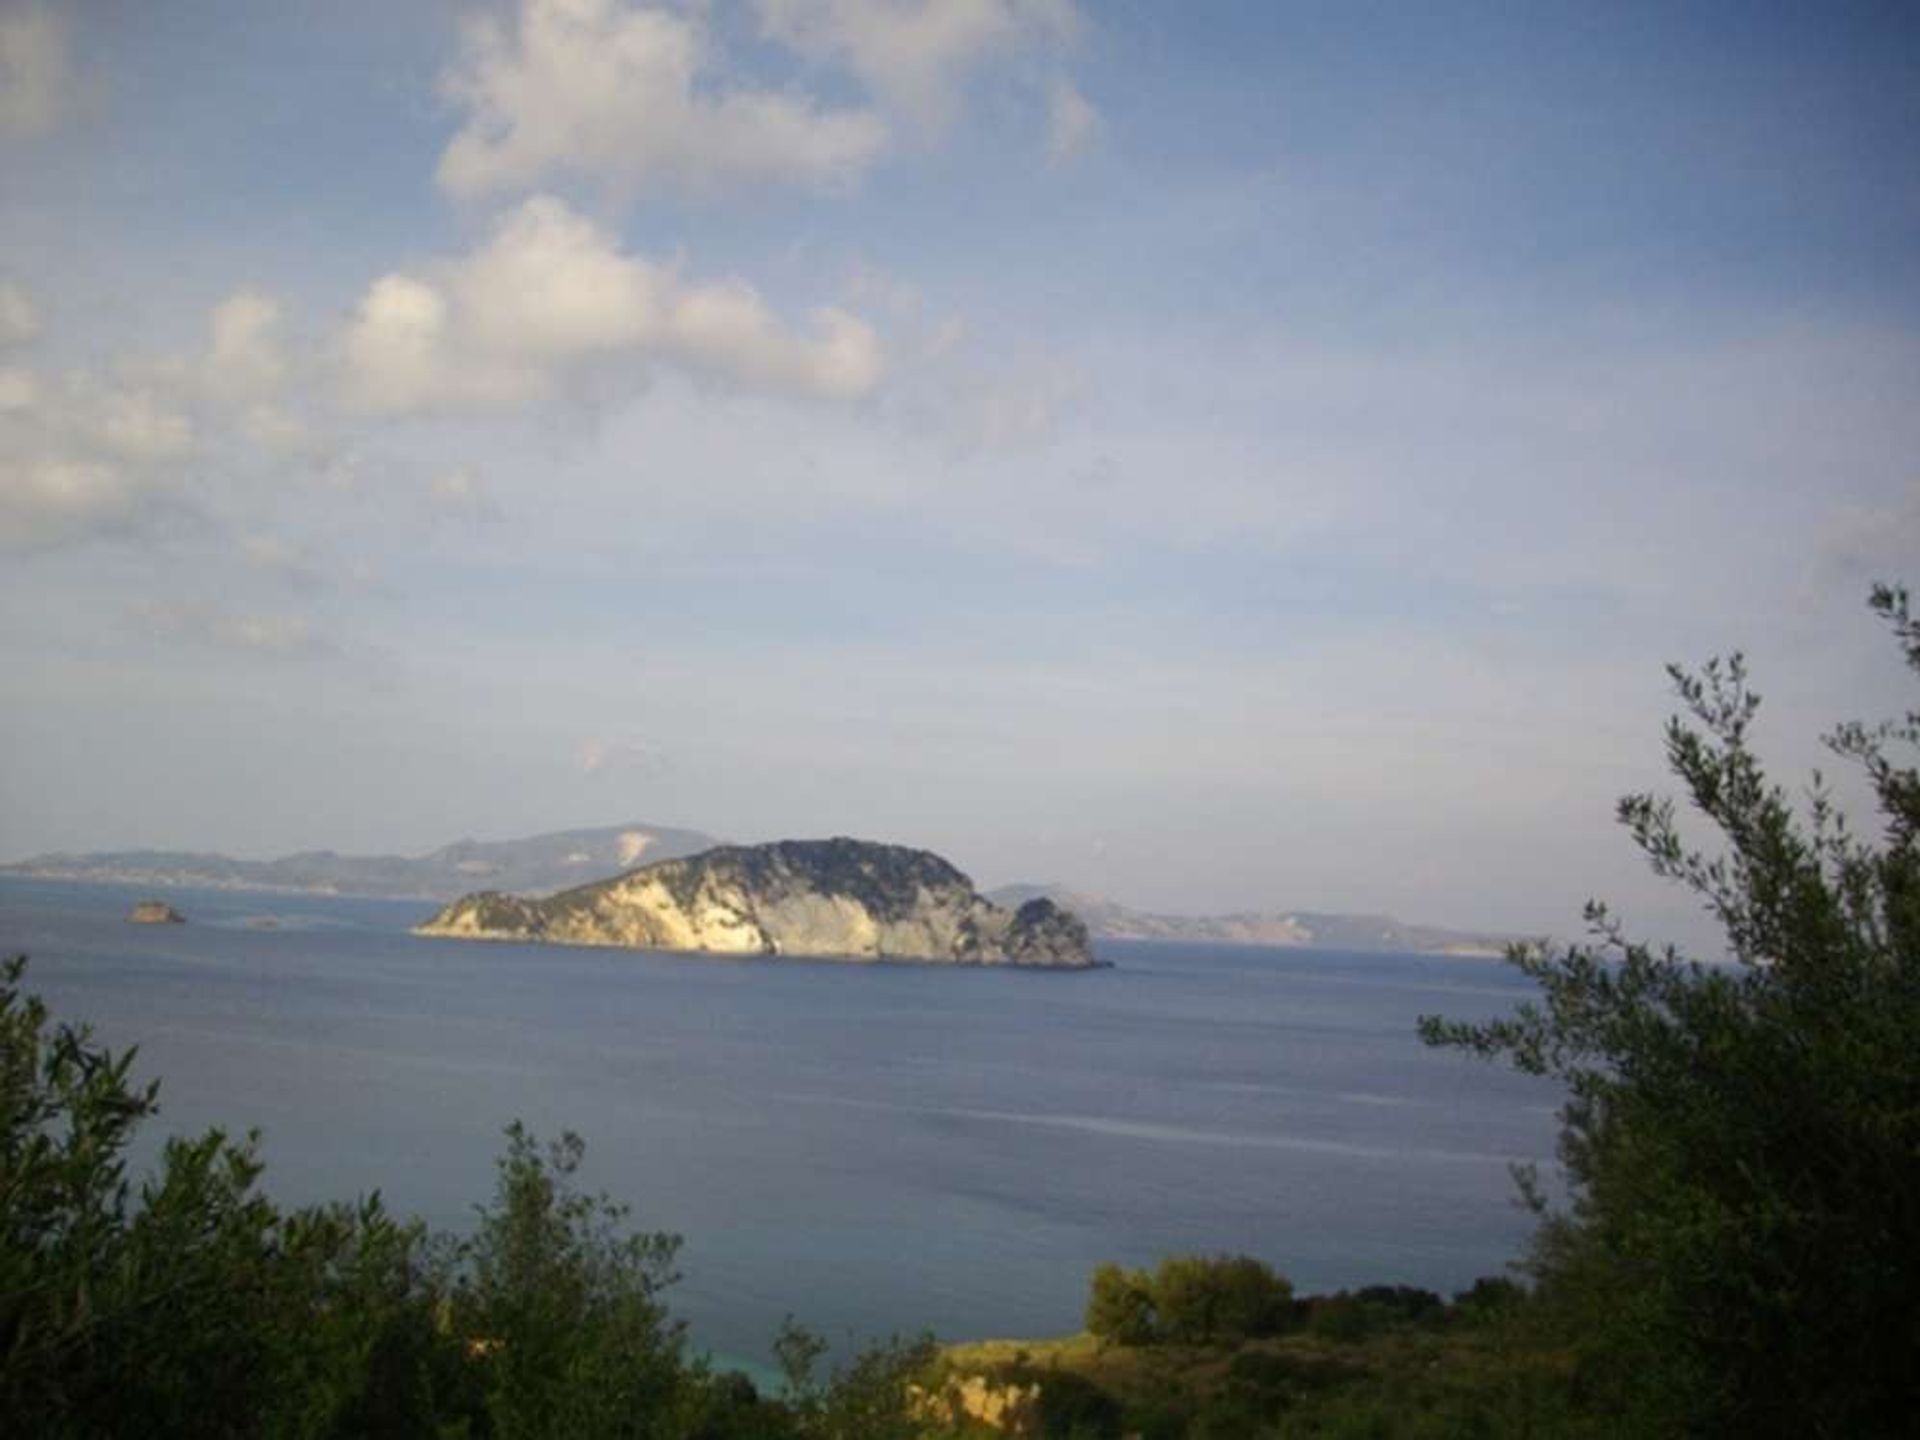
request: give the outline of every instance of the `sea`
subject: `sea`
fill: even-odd
[[[1256,1254],[1307,1292],[1385,1282],[1454,1291],[1519,1259],[1534,1221],[1516,1202],[1511,1166],[1552,1166],[1558,1093],[1551,1085],[1418,1041],[1419,1015],[1482,1019],[1508,1012],[1531,988],[1501,961],[1426,955],[1130,942],[1098,945],[1110,968],[1077,972],[749,959],[415,938],[432,904],[234,891],[154,890],[0,879],[0,954],[28,954],[27,988],[114,1047],[137,1045],[136,1074],[161,1081],[161,1106],[134,1159],[148,1164],[165,1134],[258,1130],[268,1192],[289,1204],[381,1193],[391,1209],[459,1230],[490,1195],[505,1125],[518,1118],[543,1138],[574,1130],[587,1142],[583,1182],[629,1206],[635,1226],[685,1237],[669,1302],[697,1348],[761,1374],[783,1317],[792,1316],[841,1347],[929,1330],[943,1340],[1059,1334],[1079,1328],[1089,1272],[1103,1260],[1143,1266],[1174,1253]],[[136,899],[165,898],[189,923],[135,926],[125,918]]]

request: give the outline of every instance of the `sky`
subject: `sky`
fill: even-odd
[[[1744,650],[1765,698],[1757,743],[1785,782],[1802,788],[1832,724],[1907,707],[1910,679],[1864,604],[1871,581],[1920,579],[1920,16],[1904,4],[1388,4],[1106,0],[342,0],[0,3],[0,857],[151,845],[262,856],[309,848],[389,852],[639,819],[743,841],[844,833],[938,849],[984,884],[1048,880],[1158,910],[1355,909],[1474,928],[1570,933],[1593,896],[1653,938],[1700,936],[1699,906],[1648,877],[1612,812],[1621,793],[1664,788],[1665,665]]]

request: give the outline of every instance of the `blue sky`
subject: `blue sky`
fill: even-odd
[[[1769,700],[1761,740],[1788,776],[1816,763],[1825,726],[1906,703],[1902,676],[1861,605],[1872,578],[1913,579],[1920,521],[1920,27],[1901,5],[1166,5],[1065,0],[520,0],[491,4],[0,4],[0,666],[0,854],[152,844],[266,854],[299,848],[392,849],[639,818],[749,839],[845,832],[939,848],[983,882],[1051,878],[1150,908],[1378,908],[1456,924],[1566,930],[1595,893],[1657,933],[1700,934],[1692,909],[1646,880],[1609,813],[1621,791],[1659,785],[1665,661],[1746,648]]]

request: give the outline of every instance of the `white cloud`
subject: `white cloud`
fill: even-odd
[[[120,472],[106,464],[53,457],[27,460],[0,455],[0,547],[31,547],[124,529],[132,523],[141,505],[138,489]]]
[[[29,294],[17,282],[0,282],[0,347],[24,344],[37,338],[40,333],[40,325],[36,309]]]
[[[535,197],[502,217],[482,250],[438,268],[431,279],[393,273],[373,283],[357,308],[342,347],[349,396],[364,409],[395,414],[445,407],[504,407],[546,394],[560,373],[613,362],[662,362],[726,381],[823,399],[857,398],[876,388],[884,368],[879,337],[864,320],[834,307],[815,309],[805,333],[783,324],[755,289],[741,280],[688,284],[673,269],[620,251],[613,237],[554,198]]]
[[[0,416],[31,410],[39,402],[40,388],[37,376],[31,371],[22,367],[0,367]]]
[[[191,418],[171,402],[162,388],[76,370],[47,383],[25,369],[14,369],[0,385],[0,450],[15,457],[56,452],[86,458],[151,465],[180,459],[194,450],[197,439]]]
[[[1082,21],[1073,0],[757,0],[763,34],[813,59],[841,65],[854,74],[892,110],[930,128],[946,125],[958,110],[960,86],[968,72],[990,58],[1030,47],[1057,47],[1075,36]]]
[[[683,356],[698,369],[766,388],[839,399],[863,396],[875,387],[883,370],[878,335],[862,319],[835,307],[818,307],[809,313],[813,334],[808,339],[788,333],[752,287],[738,280],[685,289],[668,313],[667,347]]]
[[[91,427],[98,444],[125,459],[141,463],[177,459],[194,449],[193,425],[185,415],[170,409],[150,391],[106,388],[87,400],[90,412],[83,421]]]
[[[463,198],[532,188],[561,174],[584,175],[623,189],[665,184],[696,190],[773,181],[835,186],[856,178],[886,146],[886,126],[866,109],[827,109],[794,94],[723,84],[698,10],[629,5],[618,0],[523,0],[511,28],[490,16],[469,23],[460,62],[443,77],[443,91],[465,113],[465,123],[442,155],[437,175],[442,187]]]
[[[580,742],[575,752],[581,775],[591,777],[615,770],[633,770],[655,774],[666,767],[666,758],[661,749],[650,741],[638,738],[590,736]]]
[[[41,546],[128,532],[157,508],[163,492],[154,475],[192,451],[196,440],[190,420],[150,390],[106,382],[82,371],[48,382],[23,368],[0,370],[0,546]]]
[[[180,502],[171,483],[180,461],[197,449],[194,421],[167,393],[172,366],[157,367],[153,378],[129,371],[109,377],[81,369],[49,377],[22,366],[0,366],[0,547],[41,547],[132,533]]]
[[[1048,154],[1056,163],[1069,160],[1084,152],[1099,135],[1102,121],[1098,110],[1065,77],[1058,77],[1050,88]]]
[[[300,417],[278,405],[270,403],[259,403],[248,407],[240,418],[240,429],[257,445],[276,455],[287,456],[309,453],[316,447],[311,428]]]
[[[210,316],[210,344],[203,367],[204,382],[215,397],[237,402],[254,399],[277,390],[287,378],[288,364],[280,337],[282,309],[276,298],[248,287],[232,294],[216,306]]]
[[[356,402],[371,410],[398,413],[421,409],[456,398],[452,380],[444,373],[449,364],[446,354],[447,303],[438,290],[424,281],[392,273],[374,282],[361,300],[345,339],[344,354],[350,391]]]
[[[542,363],[625,350],[659,333],[669,304],[670,273],[641,258],[624,256],[606,231],[549,197],[536,197],[502,218],[485,248],[451,270],[449,283],[466,329],[478,346],[492,353]]]
[[[67,18],[51,6],[26,3],[0,15],[0,139],[26,139],[51,130],[71,105],[76,83],[70,60]]]

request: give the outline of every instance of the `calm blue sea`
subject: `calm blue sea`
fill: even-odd
[[[770,961],[422,940],[404,933],[431,905],[219,892],[167,891],[190,924],[134,927],[123,920],[136,891],[0,880],[0,952],[31,955],[30,988],[116,1045],[138,1042],[140,1072],[163,1079],[159,1132],[261,1128],[269,1190],[290,1203],[381,1189],[393,1208],[459,1227],[489,1190],[502,1127],[517,1116],[545,1135],[571,1127],[588,1140],[587,1181],[631,1204],[638,1223],[687,1237],[674,1304],[700,1344],[728,1357],[759,1360],[786,1313],[838,1340],[931,1328],[946,1340],[1077,1329],[1087,1273],[1103,1259],[1145,1264],[1168,1252],[1247,1252],[1265,1257],[1307,1290],[1388,1281],[1455,1290],[1515,1258],[1531,1225],[1513,1203],[1509,1163],[1552,1157],[1554,1090],[1417,1042],[1417,1015],[1491,1016],[1527,992],[1497,961],[1122,942],[1101,947],[1114,969],[1074,974]]]

